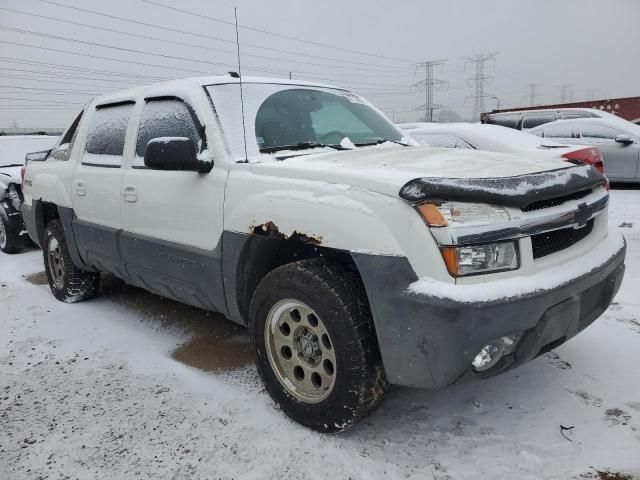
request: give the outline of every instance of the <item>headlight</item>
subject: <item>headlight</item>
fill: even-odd
[[[425,221],[430,227],[434,227],[482,225],[505,222],[510,220],[510,216],[506,208],[499,206],[485,204],[458,202],[443,202],[439,204],[435,203],[426,203],[420,204],[417,208]]]
[[[449,247],[443,247],[441,250],[444,261],[450,274],[455,277],[478,274],[489,273],[500,271],[518,269],[518,253],[516,243],[513,241],[504,242],[480,245]]]

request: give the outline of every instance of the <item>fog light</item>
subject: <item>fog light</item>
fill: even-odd
[[[472,365],[475,371],[479,372],[483,372],[488,370],[494,366],[505,356],[511,354],[514,350],[521,336],[520,334],[514,334],[499,338],[484,346],[473,360]]]

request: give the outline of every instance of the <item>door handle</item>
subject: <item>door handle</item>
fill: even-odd
[[[79,180],[75,182],[75,192],[77,196],[86,196],[86,185],[84,181]]]
[[[124,186],[122,189],[122,197],[125,202],[134,203],[138,200],[138,192],[136,187],[132,185],[127,185],[129,186]]]

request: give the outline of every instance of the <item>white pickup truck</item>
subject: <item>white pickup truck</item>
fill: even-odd
[[[94,297],[102,271],[160,295],[220,313],[250,329],[258,370],[270,394],[288,415],[300,423],[323,432],[338,432],[356,423],[380,404],[390,384],[438,389],[466,379],[490,377],[528,361],[568,340],[595,320],[608,306],[623,280],[625,244],[620,234],[608,228],[608,195],[605,178],[593,168],[561,161],[468,150],[456,151],[415,146],[387,118],[364,99],[344,89],[303,82],[279,80],[227,76],[173,81],[97,97],[86,106],[50,153],[27,162],[22,213],[31,238],[42,246],[48,282],[55,297],[69,303]]]

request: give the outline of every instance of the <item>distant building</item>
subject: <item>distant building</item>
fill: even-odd
[[[621,117],[634,123],[640,124],[640,97],[626,97],[622,98],[607,99],[557,104],[539,105],[532,107],[525,107],[493,110],[491,113],[528,110],[569,108],[591,108],[606,111]]]

